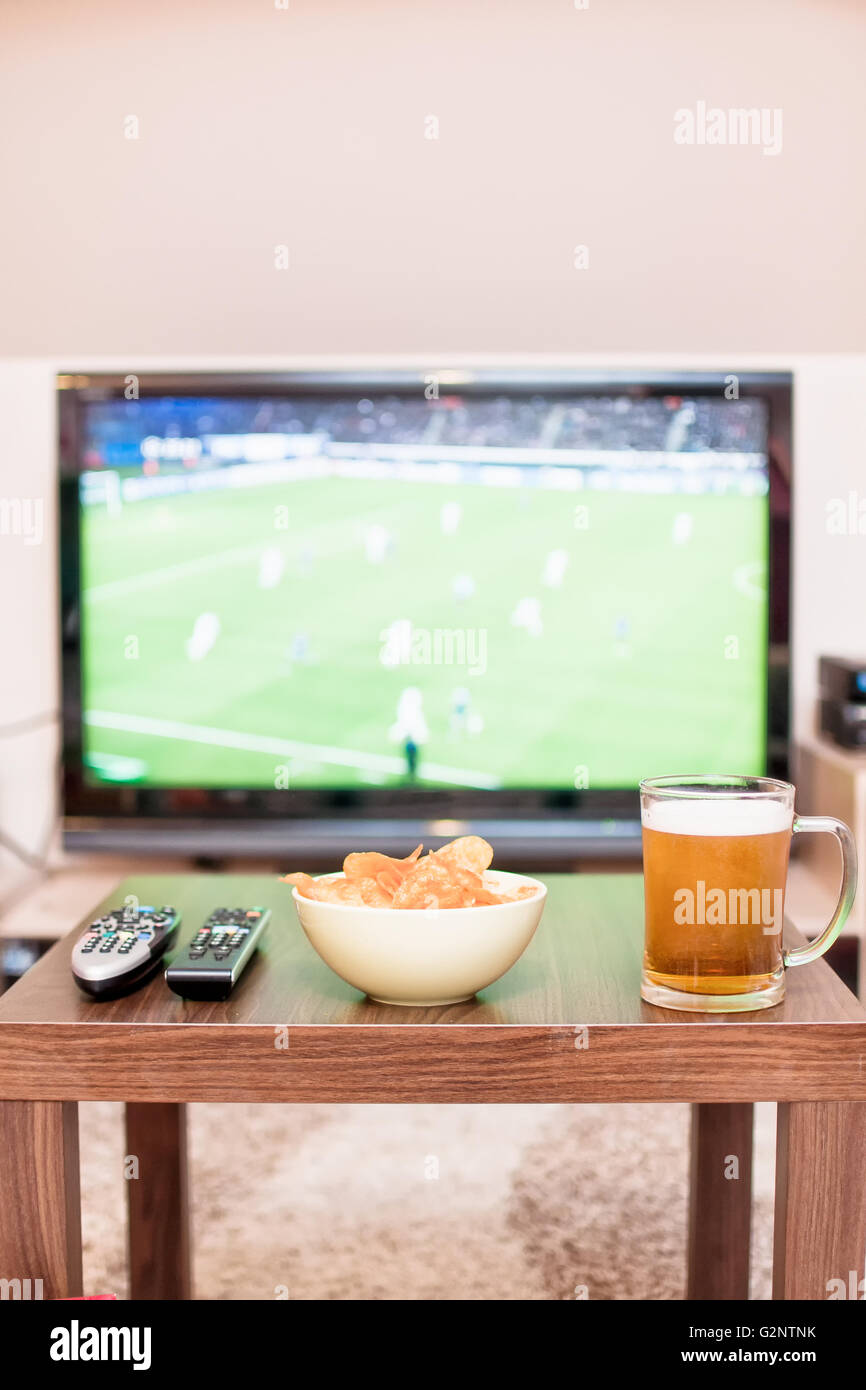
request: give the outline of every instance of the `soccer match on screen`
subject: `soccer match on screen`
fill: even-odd
[[[766,406],[761,400],[651,395],[459,395],[435,382],[422,392],[373,395],[113,399],[88,403],[80,489],[84,762],[90,781],[160,787],[347,788],[407,785],[476,788],[634,787],[645,766],[729,765],[758,773],[765,758],[768,491]]]

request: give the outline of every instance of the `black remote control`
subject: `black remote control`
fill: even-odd
[[[141,905],[131,897],[123,905],[111,909],[100,918],[92,922],[74,946],[71,959],[72,974],[79,987],[94,998],[105,999],[124,994],[142,984],[154,974],[181,920],[181,913],[173,907]]]
[[[270,909],[263,907],[220,909],[213,911],[190,944],[165,971],[165,979],[170,988],[180,996],[193,1000],[223,1000],[227,998],[255,951],[271,915]]]

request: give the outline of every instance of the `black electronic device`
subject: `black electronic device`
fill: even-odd
[[[181,912],[170,906],[157,907],[128,900],[90,923],[73,948],[71,963],[73,977],[82,990],[97,999],[112,998],[139,987],[154,974],[181,920]]]
[[[866,703],[866,661],[832,656],[821,656],[819,663],[819,681],[822,697],[839,702]]]
[[[267,373],[136,372],[133,400],[127,373],[65,371],[58,379],[62,634],[64,843],[80,850],[282,859],[289,836],[298,862],[329,866],[360,845],[398,855],[420,840],[432,848],[454,836],[453,822],[497,844],[497,862],[519,868],[587,856],[624,858],[640,854],[639,779],[660,768],[712,765],[724,724],[726,761],[744,774],[788,775],[788,584],[792,377],[786,372],[710,371],[452,362]],[[148,645],[149,661],[116,662],[118,632]],[[717,634],[737,633],[738,661],[720,661]]]
[[[866,703],[859,703],[834,699],[823,699],[820,704],[820,730],[830,737],[838,746],[851,749],[866,749]]]
[[[255,952],[271,916],[270,908],[260,907],[219,908],[213,911],[186,948],[166,970],[165,977],[170,989],[182,997],[192,1000],[225,1000]]]

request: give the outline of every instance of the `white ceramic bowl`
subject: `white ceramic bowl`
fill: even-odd
[[[537,889],[535,896],[500,905],[449,909],[388,909],[323,902],[303,897],[295,886],[293,894],[302,928],[317,953],[342,979],[379,1002],[412,1006],[432,1006],[464,1001],[502,976],[521,956],[534,934],[542,915],[547,889],[540,881],[522,875],[491,870],[487,876],[494,892],[529,884]],[[325,880],[343,878],[342,873],[320,876]]]

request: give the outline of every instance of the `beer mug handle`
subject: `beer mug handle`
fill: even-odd
[[[794,834],[807,832],[828,833],[834,835],[839,842],[842,855],[842,880],[838,901],[831,920],[818,938],[803,947],[784,952],[784,964],[786,968],[810,963],[820,957],[833,944],[849,915],[857,889],[857,853],[853,834],[847,825],[836,818],[820,816],[794,816],[792,829]]]

